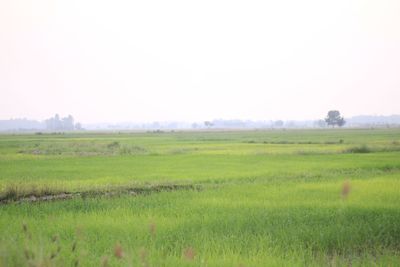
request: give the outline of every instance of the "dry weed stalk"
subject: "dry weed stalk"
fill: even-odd
[[[196,255],[196,254],[195,250],[191,247],[189,247],[185,249],[183,254],[185,258],[186,259],[192,261]]]
[[[143,266],[146,267],[150,266],[149,262],[148,261],[148,251],[144,248],[142,248],[139,253],[140,255],[140,259]]]
[[[341,195],[343,199],[347,199],[348,196],[351,190],[351,186],[349,181],[347,180],[343,183],[342,188]]]
[[[117,243],[114,248],[114,256],[119,259],[122,259],[124,255],[123,249],[120,243]]]
[[[156,235],[156,224],[154,223],[150,223],[149,228],[150,235],[153,237]]]

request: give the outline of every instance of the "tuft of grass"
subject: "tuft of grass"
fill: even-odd
[[[12,185],[7,185],[6,189],[0,194],[0,201],[13,200],[15,200],[19,198],[20,191],[16,185],[10,184]]]
[[[115,149],[120,147],[120,143],[117,141],[115,141],[107,145],[107,148],[111,149]]]
[[[344,153],[371,153],[374,151],[366,145],[360,145],[362,146],[358,146],[347,148],[349,149],[344,150]]]
[[[26,198],[31,198],[31,200],[35,200],[39,198],[58,195],[64,193],[61,188],[56,188],[45,184],[39,186],[34,184],[29,186],[25,186],[24,184],[18,185],[20,184],[8,184],[5,189],[0,192],[0,202],[8,202],[15,201]]]

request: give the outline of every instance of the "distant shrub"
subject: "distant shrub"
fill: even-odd
[[[324,143],[324,144],[333,145],[334,144],[338,144],[334,141],[327,141],[325,142]]]
[[[368,146],[364,145],[360,146],[358,146],[349,148],[344,151],[346,153],[369,153],[373,152]]]
[[[344,140],[342,139],[337,140],[339,141],[325,141],[324,144],[333,144],[331,145],[336,144],[343,144],[344,142]]]
[[[119,142],[115,141],[111,143],[106,146],[110,149],[119,148],[120,145]]]
[[[149,151],[143,147],[137,146],[130,146],[124,145],[126,146],[122,146],[119,150],[119,153],[122,155],[136,155],[145,154]]]
[[[275,141],[270,143],[274,144],[293,144],[293,142],[285,141]]]

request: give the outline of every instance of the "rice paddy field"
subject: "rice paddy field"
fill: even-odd
[[[326,129],[322,130],[211,131],[131,133],[124,132],[0,135],[0,266],[285,266],[400,266],[400,129]]]

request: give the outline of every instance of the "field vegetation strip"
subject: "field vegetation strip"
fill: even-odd
[[[40,192],[30,193],[21,194],[17,189],[9,188],[0,198],[0,205],[15,203],[26,202],[34,202],[58,200],[68,200],[74,198],[106,197],[117,197],[123,195],[130,195],[134,196],[139,195],[143,195],[161,192],[173,191],[182,190],[200,190],[203,188],[199,185],[183,184],[163,184],[161,185],[152,185],[137,187],[124,187],[110,188],[102,190],[97,190],[77,192],[58,192],[44,191]]]
[[[216,266],[400,266],[400,129],[344,129],[300,130],[225,131],[221,132],[89,133],[0,135],[0,266]]]
[[[221,187],[238,184],[264,184],[277,185],[291,182],[306,181],[310,182],[323,181],[336,181],[338,176],[345,177],[350,177],[357,178],[362,177],[363,180],[376,177],[377,175],[396,174],[400,174],[400,166],[387,165],[382,167],[366,168],[361,169],[355,168],[326,171],[319,173],[318,172],[312,173],[282,174],[271,177],[266,176],[238,178],[234,179],[203,180],[196,183],[184,183],[148,184],[132,186],[127,185],[102,187],[96,189],[77,191],[69,191],[46,187],[42,188],[37,188],[33,187],[32,190],[26,191],[25,188],[20,188],[16,185],[9,185],[0,195],[0,205],[22,202],[36,202],[58,200],[68,200],[74,198],[111,197],[115,197],[125,195],[143,195],[161,192],[183,190],[203,190],[215,187]]]

